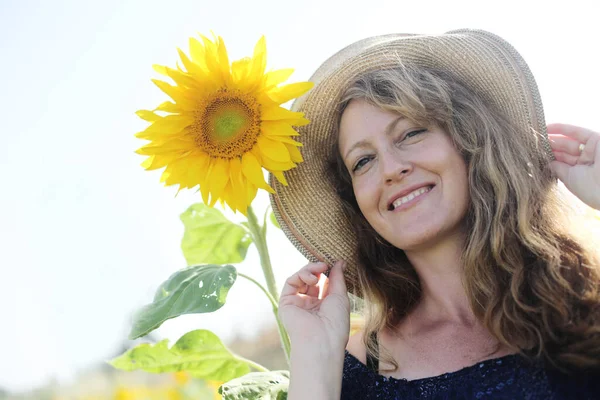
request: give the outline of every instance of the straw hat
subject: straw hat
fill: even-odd
[[[275,216],[287,236],[303,255],[311,261],[323,261],[332,264],[339,259],[347,260],[346,281],[349,292],[360,296],[356,274],[358,261],[356,235],[330,181],[326,176],[326,168],[330,150],[336,139],[332,133],[337,119],[336,110],[344,92],[359,76],[369,71],[393,68],[400,58],[403,63],[450,71],[465,84],[518,124],[533,131],[529,138],[541,159],[554,158],[547,137],[541,100],[535,81],[526,63],[512,46],[494,34],[479,30],[458,30],[439,35],[414,35],[394,34],[369,38],[357,42],[343,49],[323,63],[310,79],[316,84],[309,93],[295,101],[291,110],[304,112],[311,123],[299,129],[299,140],[304,146],[302,150],[305,161],[286,173],[289,186],[284,186],[271,176],[270,183],[275,190],[271,200]]]

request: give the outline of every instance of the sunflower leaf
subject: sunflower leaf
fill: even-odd
[[[223,400],[286,400],[289,383],[289,371],[272,371],[268,372],[256,372],[248,374],[230,381],[222,385],[219,389],[219,394],[221,394]]]
[[[223,266],[215,265],[202,265],[189,267],[176,272],[158,288],[152,303],[145,306],[135,314],[129,338],[133,340],[147,334],[161,325],[167,320],[185,314],[214,312],[224,305],[228,292],[233,285],[237,277],[236,268],[230,265]]]
[[[237,378],[250,372],[250,366],[245,362],[237,358],[226,348],[215,334],[207,330],[195,330],[185,334],[169,349],[167,339],[154,344],[140,344],[108,362],[115,368],[126,371],[139,370],[154,373],[185,371],[194,377],[208,380],[225,381]]]
[[[281,229],[281,227],[278,222],[276,218],[274,213],[272,212],[271,212],[269,217],[271,222],[276,228]]]
[[[207,206],[201,203],[195,203],[180,215],[185,228],[181,246],[183,253],[188,265],[201,264],[218,264],[239,263],[245,259],[248,247],[252,242],[249,232],[241,226],[230,221],[218,210]]]

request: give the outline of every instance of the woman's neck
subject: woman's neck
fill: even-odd
[[[476,322],[463,283],[463,267],[461,263],[461,255],[464,237],[456,235],[434,247],[429,247],[425,250],[406,252],[408,258],[419,276],[422,292],[422,299],[414,311],[427,320],[441,322],[457,323],[468,325]]]

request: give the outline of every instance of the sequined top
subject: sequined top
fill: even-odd
[[[412,380],[389,378],[380,375],[363,364],[346,350],[344,363],[341,400],[373,399],[384,400],[396,399],[401,400],[423,399],[432,400],[458,399],[563,400],[600,400],[600,373],[593,373],[569,375],[553,370],[545,369],[541,365],[531,363],[519,355],[510,355],[483,361],[455,372],[446,373],[438,376]]]

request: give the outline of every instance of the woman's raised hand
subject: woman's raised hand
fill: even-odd
[[[343,268],[344,262],[338,261],[331,269],[329,276],[324,282],[321,299],[319,296],[319,288],[317,284],[321,275],[328,269],[328,265],[324,263],[309,263],[287,279],[281,294],[279,302],[279,315],[290,337],[293,348],[307,346],[307,348],[316,347],[329,351],[342,352],[348,342],[350,323],[350,306],[343,274]]]
[[[551,161],[551,168],[555,174],[575,196],[591,207],[600,210],[600,133],[588,129],[566,124],[550,124],[547,128],[549,138],[556,161]]]

